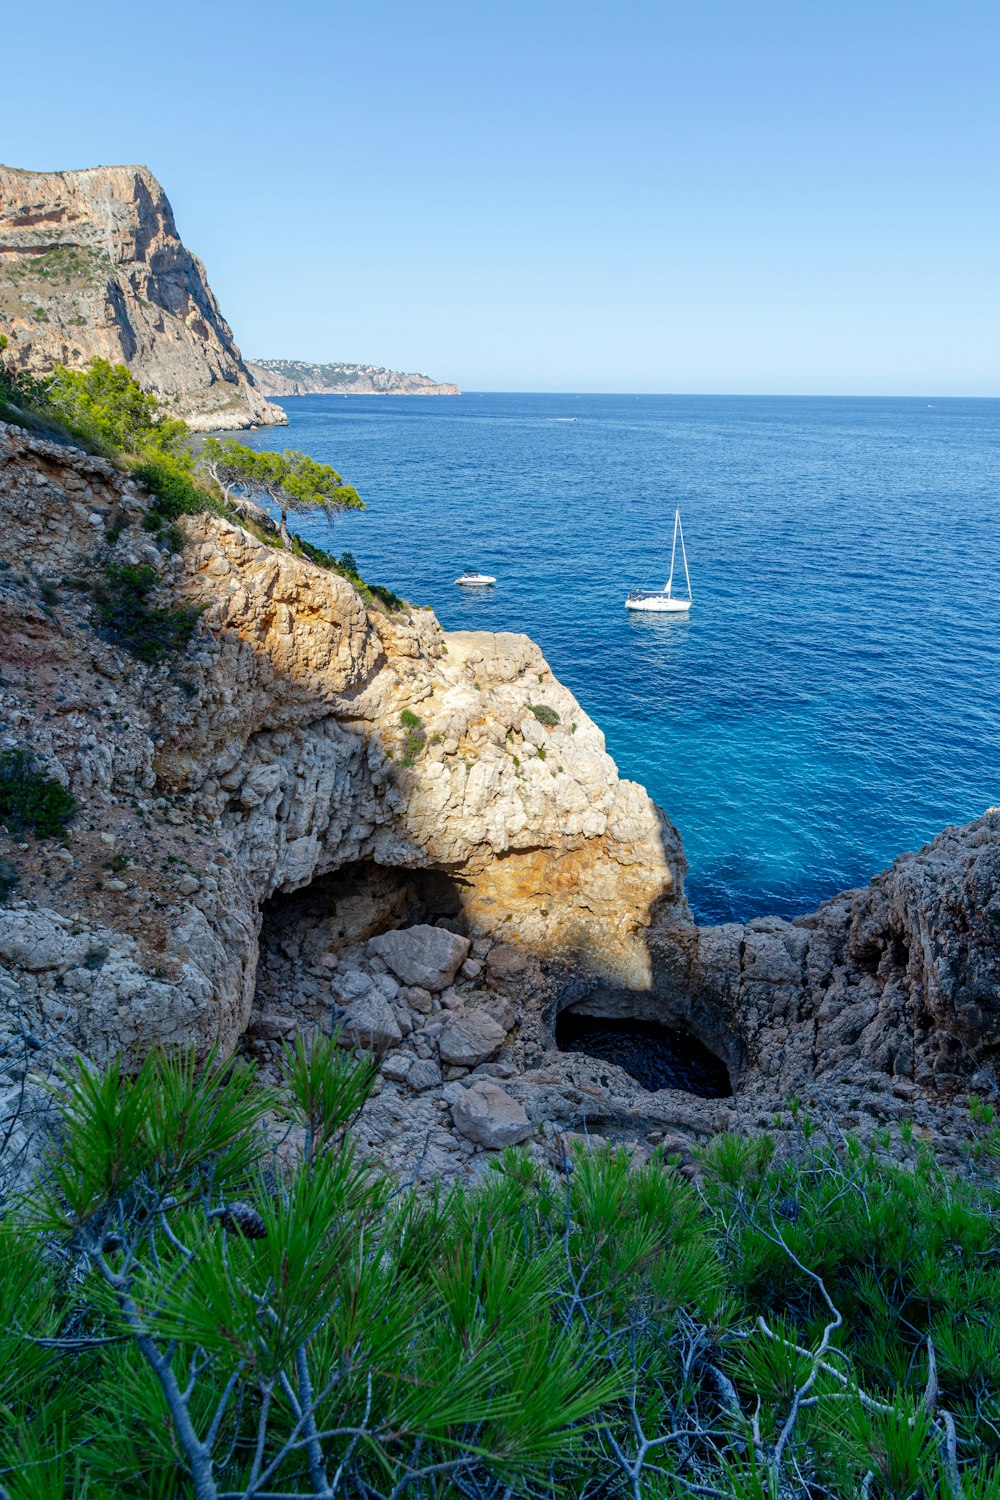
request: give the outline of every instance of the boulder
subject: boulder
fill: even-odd
[[[433,1001],[430,991],[418,986],[400,989],[399,998],[407,1003],[412,1010],[420,1014],[429,1015],[432,1010]]]
[[[419,925],[408,928],[392,930],[369,940],[368,950],[380,956],[404,985],[419,987],[432,992],[438,992],[450,986],[471,947],[468,939],[445,929],[426,925]]]
[[[421,1092],[440,1086],[442,1082],[442,1075],[440,1067],[433,1060],[417,1058],[409,1067],[406,1074],[406,1082],[408,1087],[415,1092]]]
[[[359,969],[348,969],[338,972],[331,982],[331,991],[343,1005],[349,1005],[356,999],[369,992],[372,987],[372,976]]]
[[[488,1149],[498,1149],[524,1141],[531,1135],[533,1127],[522,1105],[494,1083],[482,1078],[463,1092],[452,1105],[452,1116],[456,1128],[462,1136]]]
[[[505,1029],[482,1009],[464,1009],[451,1012],[439,1037],[439,1049],[442,1062],[453,1066],[472,1067],[492,1059],[502,1047],[506,1037]]]
[[[502,981],[524,974],[530,963],[528,954],[512,945],[499,944],[489,954],[486,961],[489,974],[492,979]]]
[[[367,991],[351,1001],[341,1020],[343,1041],[380,1052],[402,1041],[402,1032],[396,1020],[390,1003],[376,988],[372,987]]]

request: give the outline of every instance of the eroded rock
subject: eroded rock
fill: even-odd
[[[405,929],[392,930],[369,940],[369,950],[384,959],[403,984],[422,988],[430,992],[440,992],[451,984],[469,951],[469,939],[442,928],[421,924]]]
[[[452,1106],[452,1116],[456,1128],[462,1136],[490,1150],[496,1150],[525,1141],[532,1133],[532,1125],[522,1105],[496,1084],[486,1079],[481,1079],[462,1091]]]

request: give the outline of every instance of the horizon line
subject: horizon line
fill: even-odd
[[[566,389],[490,388],[462,388],[458,396],[477,395],[522,395],[587,397],[592,396],[631,396],[637,399],[645,397],[677,399],[693,399],[872,400],[956,401],[963,400],[999,401],[1000,394],[966,393],[936,394],[932,392],[905,393],[837,392],[789,392],[775,391],[741,392],[594,390],[578,391]],[[326,391],[322,392],[300,392],[293,395],[269,396],[264,399],[277,403],[314,396],[335,396],[342,399],[353,396],[360,398],[388,396],[427,399],[426,392],[348,392]],[[459,384],[441,380],[438,384]]]

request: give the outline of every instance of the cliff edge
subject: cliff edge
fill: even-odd
[[[42,377],[57,361],[75,369],[96,356],[126,365],[142,385],[198,431],[285,423],[284,413],[265,399],[243,360],[206,278],[205,267],[181,242],[167,197],[155,177],[144,166],[112,166],[62,172],[29,172],[0,165],[0,325],[11,339],[7,357],[16,368]]]
[[[182,551],[160,550],[143,526],[150,499],[111,465],[0,423],[0,748],[30,748],[72,789],[80,804],[64,853],[46,843],[2,848],[19,875],[13,903],[0,908],[0,961],[17,969],[40,1026],[52,1015],[48,981],[58,973],[67,1042],[93,1055],[139,1054],[158,1041],[187,1039],[231,1049],[248,1026],[263,904],[346,869],[359,895],[384,871],[445,882],[467,925],[550,958],[563,957],[617,982],[641,985],[650,979],[642,932],[662,899],[682,902],[680,841],[641,787],[620,779],[599,732],[526,636],[443,632],[431,610],[369,611],[347,580],[210,515],[181,518]],[[100,623],[93,596],[114,568],[153,570],[159,607],[194,606],[198,628],[189,648],[159,665],[146,665]]]

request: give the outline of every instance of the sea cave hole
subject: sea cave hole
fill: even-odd
[[[360,960],[366,940],[389,929],[423,923],[442,926],[466,935],[460,882],[439,871],[381,866],[373,861],[359,861],[317,878],[295,891],[279,891],[262,903],[257,995],[263,1000],[276,983],[287,983],[289,963],[314,975]]]
[[[597,996],[562,1008],[555,1021],[555,1042],[560,1051],[581,1053],[619,1066],[646,1090],[677,1089],[705,1098],[723,1098],[733,1096],[730,1067],[682,1022],[673,1018],[669,1023],[649,1015],[650,1002],[637,997],[632,1006],[635,1014],[628,1014],[629,1004],[627,997],[609,1005]]]

